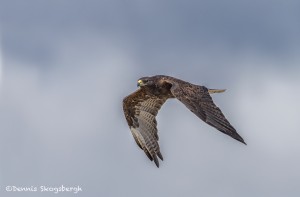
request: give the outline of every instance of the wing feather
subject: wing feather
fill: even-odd
[[[135,140],[138,145],[145,153],[152,162],[153,159],[157,167],[159,167],[159,162],[157,158],[158,157],[163,161],[162,153],[161,155],[158,140],[159,138],[157,132],[157,125],[156,116],[159,110],[164,103],[168,99],[167,97],[152,95],[144,89],[140,89],[123,99],[123,108],[126,119]]]
[[[210,95],[209,91],[206,87],[194,85],[180,80],[169,80],[168,82],[172,84],[171,91],[174,97],[181,101],[186,107],[201,119],[208,124],[213,127],[225,134],[245,144],[246,144],[243,139],[236,131],[234,128],[225,117],[219,107],[215,105]]]

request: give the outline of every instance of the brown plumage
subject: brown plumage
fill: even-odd
[[[161,155],[158,140],[156,116],[159,110],[168,98],[176,98],[184,104],[188,109],[205,122],[218,130],[243,143],[246,144],[242,138],[228,121],[218,107],[214,104],[210,94],[223,92],[226,90],[213,89],[209,89],[204,86],[195,85],[169,76],[158,75],[156,76],[139,78],[138,83],[139,89],[123,99],[123,106],[124,114],[132,134],[137,144],[145,153],[152,162],[153,159],[157,167],[159,167],[158,157],[163,160],[162,153]]]

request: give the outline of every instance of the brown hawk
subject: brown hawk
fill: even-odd
[[[241,136],[236,131],[231,124],[230,124],[221,111],[214,103],[210,95],[210,94],[223,92],[226,90],[214,89],[209,89],[204,86],[195,85],[170,76],[157,75],[152,77],[143,77],[139,79],[137,84],[139,89],[134,92],[123,99],[123,108],[126,119],[132,134],[138,146],[143,150],[150,160],[155,162],[156,166],[159,167],[158,157],[163,161],[163,157],[160,151],[158,140],[156,115],[163,104],[170,98],[176,98],[184,104],[188,109],[205,122],[218,130],[243,143],[246,144]]]

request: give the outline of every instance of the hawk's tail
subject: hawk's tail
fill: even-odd
[[[226,89],[208,89],[208,91],[210,94],[217,93],[222,93],[226,91]]]

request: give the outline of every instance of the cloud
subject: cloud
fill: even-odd
[[[76,1],[69,7],[69,2],[36,4],[32,11],[32,3],[26,2],[25,8],[19,12],[12,12],[16,7],[7,1],[8,8],[3,11],[1,21],[4,27],[2,47],[4,69],[0,102],[0,151],[1,155],[0,174],[1,188],[6,185],[82,185],[85,196],[141,196],[202,196],[292,196],[299,193],[299,142],[298,122],[299,112],[299,60],[296,56],[298,49],[295,45],[299,41],[294,19],[295,13],[284,10],[293,6],[277,2],[271,5],[270,12],[265,12],[270,5],[265,1],[248,5],[233,2],[219,7],[210,2],[184,4],[177,2],[170,4],[140,3],[125,5],[109,3],[80,3]],[[226,93],[214,95],[214,100],[249,145],[244,146],[202,122],[178,101],[170,100],[162,108],[157,116],[161,149],[164,159],[159,170],[153,165],[134,142],[122,113],[122,99],[136,89],[136,81],[139,77],[153,74],[167,74],[198,84],[213,88],[227,88]],[[33,194],[22,193],[29,196]]]
[[[1,101],[1,132],[1,153],[5,159],[1,164],[3,179],[1,184],[38,184],[42,182],[46,184],[82,184],[86,195],[96,194],[110,196],[117,196],[125,192],[133,196],[148,191],[150,184],[157,196],[190,194],[190,196],[209,195],[253,196],[262,194],[280,197],[283,193],[292,195],[298,192],[298,187],[292,183],[299,182],[297,167],[300,161],[295,155],[299,154],[297,119],[299,111],[297,104],[300,94],[297,88],[299,81],[298,77],[292,74],[297,70],[287,70],[283,72],[262,67],[259,71],[248,66],[242,66],[237,77],[225,86],[228,90],[223,94],[214,95],[214,100],[248,143],[248,146],[242,145],[205,124],[186,109],[179,101],[171,100],[164,105],[158,116],[160,142],[165,161],[161,162],[161,168],[157,170],[136,145],[125,122],[122,112],[122,98],[134,90],[138,71],[135,60],[130,51],[126,52],[121,46],[106,40],[78,40],[74,43],[70,42],[77,39],[72,38],[60,46],[58,62],[60,66],[46,72],[38,67],[10,60],[7,64]],[[256,59],[257,64],[266,65],[266,60]],[[215,87],[221,86],[221,80],[217,79]],[[237,64],[250,64],[242,59]],[[196,82],[200,80],[196,77],[191,77],[191,81]],[[181,67],[173,67],[178,73]],[[151,191],[144,196],[152,196]],[[136,182],[132,185],[133,180],[140,180]],[[88,48],[94,46],[93,50]]]

